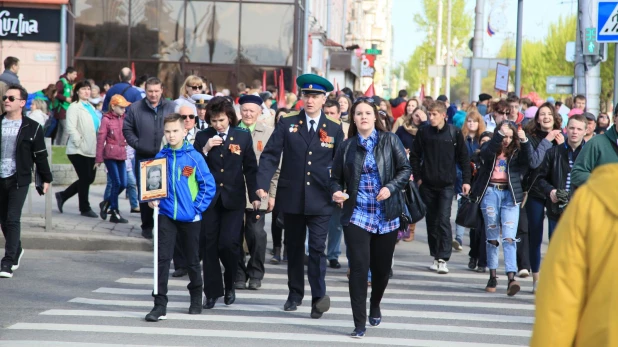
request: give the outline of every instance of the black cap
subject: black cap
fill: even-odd
[[[259,96],[248,94],[250,95],[245,95],[241,96],[239,100],[239,104],[242,105],[248,103],[253,103],[260,106],[262,105],[263,101]]]
[[[492,96],[488,94],[484,93],[483,93],[479,95],[479,102],[482,102],[487,100],[491,100],[492,98]]]
[[[447,96],[445,95],[440,95],[439,97],[438,95],[437,101],[447,102],[448,100]]]

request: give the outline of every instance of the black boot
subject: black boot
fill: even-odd
[[[201,314],[202,312],[202,292],[200,291],[199,293],[191,294],[191,302],[190,307],[188,313],[191,314]]]
[[[105,220],[107,219],[108,212],[110,205],[109,201],[103,200],[105,201],[100,202],[99,205],[100,209],[100,213],[99,214],[102,219]]]
[[[120,214],[119,210],[112,210],[111,213],[110,222],[115,223],[128,223],[128,220],[124,219]]]

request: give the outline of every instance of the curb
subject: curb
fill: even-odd
[[[113,235],[105,236],[71,233],[30,232],[21,232],[21,239],[24,249],[55,250],[78,251],[144,251],[151,252],[153,248],[152,241],[141,238],[114,236]],[[3,237],[0,241],[0,246],[5,246]]]

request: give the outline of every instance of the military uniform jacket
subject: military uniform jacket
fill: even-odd
[[[214,128],[208,128],[197,133],[194,143],[195,149],[203,155],[210,170],[215,180],[217,190],[210,206],[214,206],[220,198],[224,208],[231,210],[244,209],[245,207],[247,188],[251,201],[260,200],[256,193],[256,175],[258,167],[256,156],[254,152],[251,134],[247,130],[230,126],[225,142],[220,146],[213,147],[206,156],[203,152],[203,148],[210,138],[218,134]]]
[[[335,153],[338,147],[343,141],[344,136],[340,121],[327,117],[322,113],[318,119],[316,133],[310,138],[305,111],[298,113],[291,113],[282,119],[270,138],[260,157],[260,164],[258,172],[258,189],[269,190],[269,184],[281,160],[281,167],[276,196],[276,203],[282,213],[313,215],[331,215],[333,208],[332,197],[329,192],[330,170]]]
[[[274,128],[264,125],[258,122],[255,127],[253,132],[251,134],[253,141],[253,147],[259,166],[259,159],[266,145],[274,130]],[[269,198],[275,198],[276,194],[278,180],[280,172],[280,164],[270,182],[269,194]],[[268,207],[268,201],[264,200],[261,205],[260,210],[266,211]],[[247,196],[247,202],[246,209],[253,209],[248,193]],[[249,189],[246,190],[249,192]]]

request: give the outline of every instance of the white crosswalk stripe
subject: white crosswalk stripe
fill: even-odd
[[[309,319],[311,297],[309,285],[305,287],[306,293],[302,304],[295,312],[285,312],[282,307],[288,295],[286,265],[267,265],[267,272],[258,291],[236,290],[236,303],[227,307],[221,298],[213,310],[206,310],[200,315],[188,315],[189,294],[186,289],[188,278],[169,278],[167,320],[159,323],[146,323],[143,318],[153,305],[151,268],[136,269],[131,275],[95,289],[91,293],[71,299],[61,307],[45,310],[32,321],[20,322],[8,327],[5,331],[27,337],[21,340],[12,340],[10,345],[0,340],[0,346],[87,347],[144,346],[169,345],[182,346],[195,345],[196,339],[217,345],[232,344],[258,346],[286,345],[311,346],[336,346],[352,343],[380,346],[462,346],[524,346],[528,344],[534,320],[534,296],[529,293],[531,281],[522,280],[522,292],[514,297],[506,297],[506,276],[500,275],[498,293],[491,294],[483,292],[487,276],[461,270],[443,276],[427,271],[424,263],[396,261],[394,269],[395,277],[390,281],[381,305],[383,320],[379,327],[368,327],[366,338],[354,340],[347,336],[354,328],[345,268],[338,270],[329,269],[326,277],[327,292],[331,297],[331,309],[320,319]],[[96,333],[101,339],[80,344],[75,341],[77,335]],[[33,341],[33,334],[41,335],[45,341]],[[48,336],[54,336],[54,341],[49,340]]]

